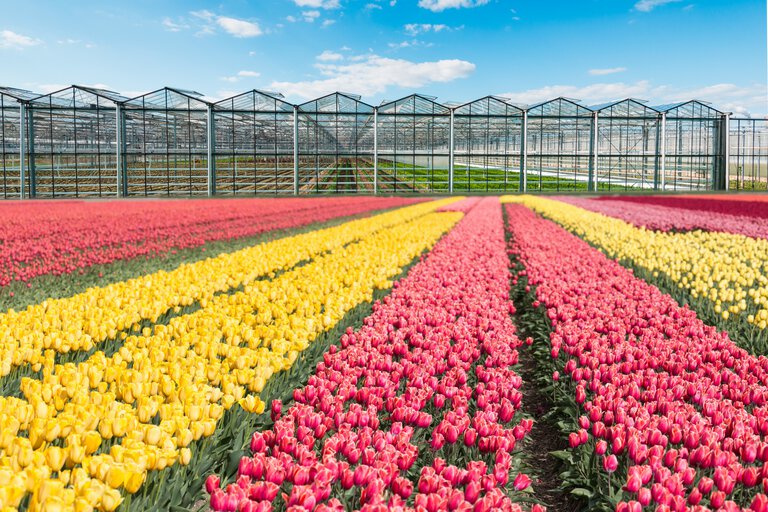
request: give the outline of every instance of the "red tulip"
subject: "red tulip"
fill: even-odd
[[[514,481],[514,488],[519,491],[523,490],[530,486],[531,482],[531,478],[529,476],[522,473],[519,473],[516,477]]]

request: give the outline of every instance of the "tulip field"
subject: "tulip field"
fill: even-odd
[[[768,203],[763,196],[509,196],[438,198],[364,197],[0,203],[0,511],[381,511],[588,511],[768,510]]]

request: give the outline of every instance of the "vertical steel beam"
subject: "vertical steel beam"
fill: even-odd
[[[22,102],[20,102],[19,129],[19,146],[20,168],[20,199],[24,199],[25,195],[26,170],[26,148],[27,144],[26,139],[26,105]]]
[[[123,142],[122,123],[122,108],[120,104],[116,104],[116,120],[115,118],[116,126],[116,133],[115,137],[116,141],[116,181],[117,187],[116,196],[119,197],[122,195],[123,183],[122,146]]]
[[[659,148],[658,147],[660,164],[659,163],[660,171],[660,187],[662,191],[665,190],[666,178],[666,112],[661,114],[661,142]]]
[[[728,191],[730,187],[730,119],[731,113],[727,113],[723,115],[722,128],[723,133],[721,138],[722,142],[722,149],[721,151],[724,168],[723,173],[725,182],[724,185],[724,190]],[[717,187],[716,183],[715,187]]]
[[[207,170],[208,192],[208,196],[214,196],[216,193],[216,179],[215,156],[215,133],[213,109],[213,105],[207,105],[207,112],[206,123],[207,131]]]
[[[590,133],[590,153],[588,173],[588,185],[587,190],[593,192],[597,192],[598,181],[597,177],[598,159],[598,112],[593,112]]]
[[[449,138],[449,145],[450,143],[449,152],[449,193],[453,195],[454,185],[454,145],[454,110],[451,108],[450,115]]]
[[[520,162],[519,191],[523,193],[527,192],[527,144],[528,122],[528,112],[524,110],[523,115],[520,147]]]
[[[659,189],[660,170],[661,157],[660,159],[661,126],[661,116],[659,115],[656,127],[655,147],[654,166],[653,187],[654,191]]]
[[[298,138],[299,138],[298,115],[298,106],[293,106],[293,150],[294,178],[294,195],[299,195],[299,143]]]
[[[373,122],[374,126],[373,139],[374,148],[373,149],[374,181],[373,185],[374,187],[374,195],[378,195],[378,107],[374,107],[373,114]]]

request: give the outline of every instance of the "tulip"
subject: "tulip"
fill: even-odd
[[[603,467],[606,472],[611,473],[615,472],[618,467],[618,461],[615,455],[611,454],[611,455],[603,457]]]
[[[531,478],[523,473],[519,473],[516,477],[514,481],[514,487],[517,491],[521,491],[525,489],[530,486],[531,482]]]

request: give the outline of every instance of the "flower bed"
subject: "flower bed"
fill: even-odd
[[[672,205],[662,206],[626,201],[600,201],[591,199],[572,197],[557,197],[558,200],[588,210],[623,220],[637,227],[644,227],[651,230],[670,231],[684,231],[699,230],[739,234],[749,237],[768,239],[768,219],[750,216],[749,212],[753,204],[742,201],[743,206],[739,214],[729,214],[679,208]]]
[[[192,459],[191,442],[210,436],[219,428],[235,429],[239,426],[218,424],[225,411],[237,404],[249,412],[261,412],[264,406],[258,396],[271,375],[290,368],[300,353],[322,332],[330,328],[359,303],[370,300],[374,289],[390,287],[388,279],[400,273],[400,268],[429,248],[462,216],[458,213],[430,213],[390,218],[392,226],[353,236],[348,245],[331,244],[331,251],[269,280],[253,281],[240,290],[201,299],[198,310],[129,336],[110,357],[99,351],[80,364],[55,364],[55,356],[46,351],[41,378],[22,378],[19,390],[23,398],[0,397],[0,447],[8,455],[0,459],[0,494],[0,502],[17,507],[26,496],[32,507],[79,506],[113,510],[122,499],[119,488],[131,494],[139,490],[150,470],[162,470],[177,463],[186,464]],[[162,492],[173,492],[180,482],[168,482]]]
[[[79,271],[93,265],[141,257],[153,257],[172,250],[199,246],[211,241],[246,237],[272,230],[289,228],[375,210],[396,207],[423,201],[417,198],[386,198],[355,197],[351,198],[302,198],[249,200],[235,199],[103,202],[29,202],[0,204],[0,231],[3,235],[0,245],[0,287],[15,281],[28,281],[43,274],[59,275]]]
[[[222,486],[218,476],[210,476],[207,484],[213,510],[248,511],[290,508],[294,510],[378,510],[406,508],[421,510],[521,510],[515,500],[525,500],[531,479],[517,468],[514,448],[531,428],[531,421],[519,417],[521,379],[510,366],[516,364],[519,341],[509,315],[514,311],[509,301],[509,275],[500,207],[495,197],[481,201],[385,298],[357,332],[348,331],[326,354],[306,386],[295,391],[293,405],[272,404],[273,429],[254,433],[251,443],[252,455],[241,458],[236,482]]]
[[[739,506],[768,511],[767,478],[768,444],[763,440],[768,430],[768,359],[752,356],[732,343],[727,335],[701,322],[691,310],[680,306],[671,298],[561,228],[516,204],[506,206],[513,242],[512,251],[526,268],[520,272],[535,289],[537,303],[551,324],[551,354],[558,372],[552,376],[561,392],[568,394],[578,425],[569,438],[573,452],[566,458],[579,469],[572,473],[597,501],[607,502],[617,510],[640,510],[645,506],[661,506],[661,510],[680,510],[697,506],[734,510]]]

